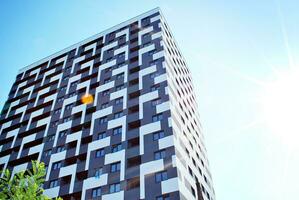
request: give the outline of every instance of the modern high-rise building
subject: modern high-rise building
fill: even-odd
[[[31,159],[45,162],[47,172],[44,185],[45,194],[52,198],[59,196],[65,199],[137,200],[141,199],[152,200],[215,200],[215,196],[201,128],[191,75],[163,16],[160,9],[156,8],[102,32],[28,66],[20,70],[12,87],[1,114],[0,123],[0,167],[10,169],[14,173],[31,167]]]

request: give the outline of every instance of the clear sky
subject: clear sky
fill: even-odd
[[[299,158],[298,154],[299,148],[299,118],[298,114],[299,94],[299,76],[297,65],[299,61],[299,0],[253,0],[249,1],[231,0],[191,0],[187,1],[163,0],[137,0],[81,1],[77,0],[67,1],[31,1],[0,1],[0,104],[3,105],[19,69],[114,25],[158,6],[161,8],[166,18],[192,73],[196,90],[216,194],[217,200],[298,200],[299,182]]]

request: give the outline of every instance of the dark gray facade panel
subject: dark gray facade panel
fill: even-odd
[[[169,46],[165,28],[166,23],[159,9],[154,9],[73,46],[21,70],[12,87],[0,116],[0,167],[9,169],[15,172],[31,167],[30,160],[38,160],[44,162],[47,167],[46,181],[44,185],[45,193],[51,197],[60,196],[64,199],[159,199],[185,199],[182,194],[188,193],[193,200],[202,195],[192,194],[192,186],[195,180],[201,180],[196,171],[190,179],[181,166],[185,167],[191,162],[182,153],[180,149],[186,145],[180,138],[183,133],[172,126],[174,122],[181,131],[182,124],[173,120],[175,113],[171,105],[178,109],[173,96],[169,93],[171,85],[168,76],[172,64],[178,69],[185,71],[187,66],[177,66],[172,62],[169,66],[166,61],[174,59],[167,52]],[[204,183],[200,182],[199,187],[205,199],[214,199],[213,189],[210,182]],[[81,98],[86,94],[91,94],[94,100],[91,104],[83,104]],[[195,163],[194,170],[200,162],[197,157]],[[181,84],[175,83],[177,92]],[[57,185],[53,185],[53,181],[57,181]],[[185,76],[190,78],[190,73]]]

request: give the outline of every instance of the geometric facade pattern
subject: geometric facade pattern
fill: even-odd
[[[7,168],[15,173],[31,167],[31,160],[43,161],[47,168],[46,181],[44,185],[45,193],[51,197],[60,196],[64,199],[99,199],[106,200],[125,199],[129,200],[148,199],[164,200],[175,199],[189,200],[196,199],[215,199],[211,176],[194,94],[191,75],[159,8],[156,8],[78,43],[20,70],[12,87],[1,114],[0,123],[0,165],[2,169]],[[87,94],[93,95],[93,103],[83,104],[80,99]]]

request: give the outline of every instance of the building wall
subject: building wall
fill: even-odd
[[[165,20],[162,15],[161,24],[165,58],[165,63],[167,74],[167,78],[168,84],[167,88],[170,100],[171,122],[173,129],[173,134],[175,150],[175,160],[178,171],[179,188],[182,198],[187,199],[215,199],[214,190],[212,184],[212,178],[209,169],[209,161],[208,163],[206,148],[204,144],[204,137],[202,133],[194,89],[192,77],[185,61],[179,49]]]
[[[206,175],[208,171],[208,166],[196,111],[190,115],[195,116],[197,125],[187,134],[191,136],[196,131],[200,134],[196,139],[198,148],[203,148],[202,153],[195,149],[191,153],[198,165],[193,166],[189,159],[181,157],[185,155],[184,147],[189,147],[186,138],[181,134],[189,126],[179,121],[183,111],[179,110],[176,89],[180,87],[175,81],[184,74],[173,74],[173,69],[188,68],[173,63],[173,56],[167,52],[170,47],[168,43],[169,35],[167,25],[159,9],[154,9],[76,44],[20,70],[13,85],[1,114],[0,123],[0,166],[16,172],[31,167],[30,160],[37,160],[45,162],[47,169],[46,181],[44,185],[45,193],[51,197],[61,196],[66,199],[160,199],[197,199],[202,192],[201,187],[206,188],[203,198],[207,198],[206,191],[212,196],[210,176]],[[188,164],[201,184],[198,193],[192,194],[191,186],[196,189],[194,178],[185,171]],[[90,104],[83,104],[80,99],[86,94],[91,94],[95,100]],[[201,160],[206,166],[201,169],[205,175],[201,176],[197,171]],[[155,152],[163,150],[163,158],[155,158]],[[160,172],[164,172],[164,180],[156,181]],[[193,156],[196,152],[200,153],[199,157]],[[110,191],[113,187],[117,190]],[[203,178],[207,177],[207,183]],[[192,120],[186,119],[188,123]],[[117,168],[116,172],[111,170]]]

